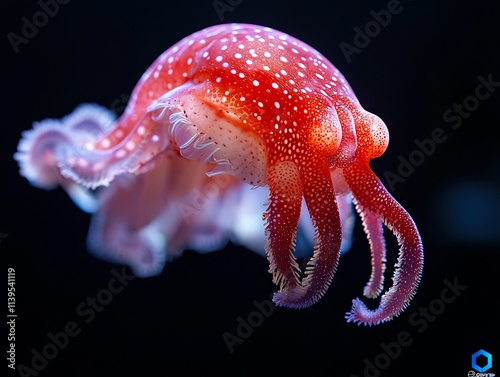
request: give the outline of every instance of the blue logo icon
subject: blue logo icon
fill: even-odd
[[[473,368],[479,372],[484,372],[488,370],[492,367],[492,355],[488,352],[482,349],[472,354],[472,368]],[[477,358],[479,357],[482,356],[486,357],[486,364],[481,366],[482,365],[478,365],[478,362]],[[480,360],[479,364],[484,364],[484,361]]]

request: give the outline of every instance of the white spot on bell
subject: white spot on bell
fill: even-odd
[[[135,147],[135,143],[132,141],[130,141],[126,143],[125,148],[130,151],[132,151]]]
[[[111,144],[110,140],[106,138],[101,141],[101,146],[104,148],[109,148]]]

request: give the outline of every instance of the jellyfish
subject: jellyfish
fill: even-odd
[[[137,276],[152,276],[161,272],[166,261],[189,249],[207,252],[222,248],[230,240],[267,255],[273,282],[279,287],[272,298],[276,305],[292,308],[305,308],[314,304],[324,295],[334,276],[341,252],[349,248],[353,223],[352,203],[360,216],[372,254],[372,273],[363,293],[368,299],[381,296],[378,308],[371,310],[357,297],[346,317],[347,321],[371,326],[390,320],[401,313],[415,294],[423,269],[423,247],[416,225],[408,213],[388,192],[369,166],[370,160],[381,156],[388,146],[389,136],[385,123],[377,116],[363,109],[346,79],[323,55],[307,44],[287,34],[264,26],[244,24],[224,24],[209,27],[186,37],[161,54],[145,72],[135,86],[125,111],[118,119],[108,110],[94,104],[85,104],[60,120],[46,119],[24,133],[15,157],[21,168],[21,174],[34,185],[45,189],[62,186],[81,208],[93,214],[88,240],[89,250],[100,258],[129,266]],[[400,245],[399,257],[394,270],[392,286],[383,293],[386,248],[383,233],[384,225],[395,235]],[[301,239],[314,248],[304,270],[298,264],[296,252],[303,248]]]

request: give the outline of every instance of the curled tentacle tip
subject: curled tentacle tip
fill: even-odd
[[[348,323],[355,322],[358,326],[360,325],[371,326],[376,325],[392,320],[394,316],[388,313],[385,313],[384,309],[379,307],[379,308],[375,310],[371,310],[367,308],[365,304],[358,298],[357,298],[352,301],[352,310],[346,313],[345,318]]]
[[[315,301],[311,300],[306,297],[306,290],[303,288],[298,286],[293,288],[287,289],[280,291],[274,293],[273,297],[273,301],[276,305],[289,308],[300,309],[308,307],[312,305]]]

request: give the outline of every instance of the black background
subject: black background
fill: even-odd
[[[368,362],[382,362],[380,376],[466,376],[471,367],[471,354],[482,348],[493,354],[492,372],[500,375],[499,318],[500,185],[498,156],[500,92],[498,88],[454,131],[443,119],[443,112],[475,93],[479,75],[500,82],[500,4],[496,1],[463,2],[449,1],[401,1],[402,10],[348,63],[339,46],[343,42],[353,44],[355,26],[363,29],[373,18],[369,11],[387,9],[387,1],[243,1],[219,17],[211,1],[95,1],[71,0],[15,53],[7,33],[21,34],[22,16],[31,19],[40,8],[36,1],[2,2],[2,85],[1,168],[0,233],[5,233],[0,248],[3,274],[9,266],[16,269],[16,364],[31,367],[33,349],[40,351],[49,342],[48,333],[61,333],[68,322],[75,321],[81,331],[38,375],[42,376],[244,376],[378,376],[365,368]],[[261,24],[285,31],[315,47],[334,63],[347,78],[364,108],[380,116],[387,124],[392,138],[387,152],[371,165],[385,183],[384,172],[397,173],[401,156],[407,159],[416,146],[413,139],[426,139],[440,126],[448,137],[409,176],[394,186],[393,194],[412,215],[422,235],[426,257],[423,277],[417,295],[403,314],[391,322],[370,328],[347,324],[343,318],[354,298],[360,296],[370,273],[369,249],[358,220],[352,250],[343,257],[328,294],[313,307],[299,311],[277,308],[231,354],[222,337],[226,331],[236,335],[237,317],[247,318],[256,309],[252,301],[268,300],[274,289],[265,259],[243,248],[231,246],[222,251],[203,255],[190,251],[166,268],[159,277],[133,280],[87,325],[75,308],[108,286],[113,270],[121,271],[121,267],[101,262],[87,253],[85,243],[90,216],[80,211],[61,190],[48,192],[32,187],[19,173],[13,157],[22,130],[31,128],[32,121],[69,114],[78,103],[93,102],[122,111],[125,97],[149,64],[168,47],[194,31],[222,22],[243,22]],[[402,347],[399,356],[387,363],[380,344],[394,342],[405,332],[409,333],[412,344]],[[438,306],[446,280],[468,286],[453,302]],[[410,319],[427,307],[445,309],[432,319],[413,326]],[[388,282],[397,253],[394,239],[389,237]],[[20,373],[9,370],[3,352],[1,368],[12,376]],[[1,342],[7,346],[7,326]]]

